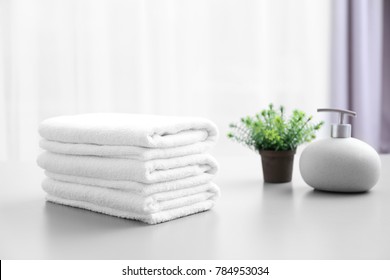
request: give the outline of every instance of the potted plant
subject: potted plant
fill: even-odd
[[[254,116],[249,116],[241,119],[239,123],[234,123],[230,124],[230,131],[227,136],[231,139],[244,145],[255,151],[259,152],[261,156],[264,179],[264,182],[275,183],[291,182],[294,157],[297,148],[300,144],[311,141],[316,137],[316,133],[322,126],[324,122],[312,123],[312,116],[308,116],[302,111],[298,110],[294,110],[291,116],[286,117],[283,105],[276,111],[271,103],[267,109],[262,111]]]

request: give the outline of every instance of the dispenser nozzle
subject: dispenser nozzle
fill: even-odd
[[[344,115],[349,115],[355,117],[357,116],[356,112],[348,110],[339,109],[327,108],[320,108],[322,109],[317,109],[317,112],[335,112],[340,114],[339,117],[339,123],[337,124],[333,124],[332,127],[331,133],[331,137],[336,138],[346,138],[351,137],[351,125],[349,124],[345,124],[344,121]]]
[[[357,116],[356,112],[348,110],[339,109],[325,108],[321,108],[316,110],[318,111],[316,112],[335,112],[340,113],[339,122],[339,124],[344,124],[344,116],[345,114],[348,115],[355,117]]]

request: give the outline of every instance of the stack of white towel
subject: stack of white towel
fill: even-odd
[[[206,119],[196,118],[125,114],[86,114],[82,115],[56,117],[43,121],[38,130],[42,138],[40,145],[45,151],[38,158],[38,165],[44,169],[47,177],[42,185],[47,194],[47,201],[86,209],[120,217],[138,220],[151,224],[162,222],[207,210],[213,207],[219,195],[219,188],[211,182],[217,171],[217,164],[214,158],[205,152],[217,141],[217,130],[215,125]]]

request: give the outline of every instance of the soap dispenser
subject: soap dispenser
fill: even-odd
[[[378,154],[371,146],[360,140],[351,137],[351,125],[344,122],[346,116],[356,116],[355,112],[347,110],[333,109],[318,109],[317,112],[334,112],[339,113],[339,123],[331,125],[331,138],[316,141],[308,145],[302,152],[299,163],[300,171],[303,178],[306,183],[315,189],[324,191],[353,193],[356,192],[364,192],[370,190],[377,182],[380,176],[381,164],[380,158]]]

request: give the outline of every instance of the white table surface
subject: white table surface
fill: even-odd
[[[0,164],[1,185],[0,190],[0,259],[390,259],[390,156],[382,156],[382,176],[377,186],[367,193],[351,195],[314,191],[303,182],[297,169],[298,157],[296,155],[293,182],[284,184],[264,184],[262,180],[260,160],[256,155],[239,157],[218,157],[222,169],[215,181],[222,188],[222,196],[217,205],[213,210],[153,226],[134,221],[117,218],[84,210],[49,203],[44,201],[44,193],[39,186],[44,174],[35,164],[7,163]]]

